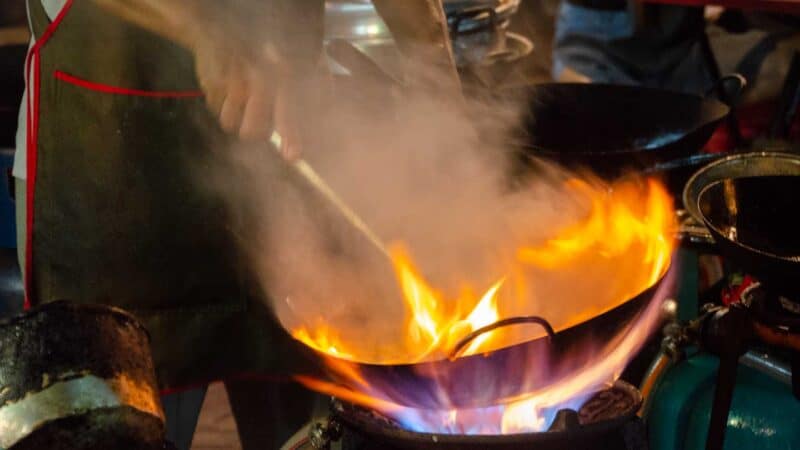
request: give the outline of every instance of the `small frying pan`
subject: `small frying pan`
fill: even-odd
[[[776,153],[757,153],[739,155],[719,161],[705,168],[693,177],[684,193],[684,201],[689,212],[704,223],[713,237],[716,245],[721,254],[766,283],[771,289],[795,298],[800,292],[800,284],[797,279],[800,274],[800,237],[796,213],[800,208],[800,156]]]

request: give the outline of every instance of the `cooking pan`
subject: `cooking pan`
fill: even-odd
[[[553,330],[544,319],[535,317],[512,318],[502,322],[499,326],[519,326],[540,327],[542,332],[540,337],[488,353],[412,364],[392,365],[362,364],[345,361],[339,362],[357,366],[364,380],[384,393],[390,401],[403,405],[420,408],[443,409],[442,398],[447,398],[448,408],[461,408],[480,407],[496,404],[499,399],[517,396],[547,386],[552,380],[566,376],[578,367],[569,366],[565,357],[577,349],[595,348],[599,345],[606,345],[628,324],[642,312],[662,284],[662,279],[638,295],[614,308],[587,321],[563,330]],[[337,380],[336,373],[328,373],[332,379],[347,385],[347,380]]]
[[[703,147],[719,124],[728,116],[731,107],[709,96],[718,89],[712,88],[705,97],[659,89],[621,85],[572,83],[543,83],[534,85],[519,93],[519,88],[509,91],[516,97],[526,94],[529,99],[528,115],[521,132],[521,144],[528,155],[547,158],[570,168],[587,168],[604,177],[616,177],[630,170],[641,170],[660,165],[668,168],[670,162],[681,161],[694,164],[689,158]],[[719,80],[718,85],[732,81],[736,83],[738,92],[744,87],[745,81],[740,75],[731,75]]]
[[[796,212],[800,207],[800,156],[780,153],[755,153],[734,156],[717,162],[703,169],[690,180],[684,193],[684,201],[691,214],[705,224],[721,254],[764,282],[769,289],[794,298],[800,294],[800,284],[797,280],[800,270],[800,238]]]
[[[705,166],[694,174],[688,181],[683,192],[683,205],[695,221],[703,224],[703,215],[698,201],[702,190],[712,183],[726,179],[762,176],[800,176],[800,155],[774,152],[750,152],[724,157]]]

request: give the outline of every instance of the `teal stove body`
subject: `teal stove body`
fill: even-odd
[[[730,414],[728,418],[724,449],[729,450],[800,450],[800,401],[792,395],[790,365],[764,352],[751,351],[740,359]],[[686,358],[671,366],[660,378],[653,390],[649,408],[644,418],[647,425],[650,450],[703,450],[705,446],[719,360],[716,356],[691,347],[685,349]],[[678,260],[681,268],[682,280],[678,294],[678,320],[684,321],[697,317],[698,306],[697,291],[697,256],[693,251],[682,249],[678,251]]]
[[[800,449],[800,403],[792,394],[788,377],[780,375],[782,369],[772,366],[768,371],[744,365],[755,354],[749,353],[740,364],[725,439],[725,450],[777,450]],[[677,364],[668,370],[653,393],[652,406],[646,417],[651,450],[704,450],[713,396],[718,360],[714,355],[699,353]],[[763,354],[754,356],[763,360]]]

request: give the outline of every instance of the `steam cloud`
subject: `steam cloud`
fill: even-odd
[[[371,78],[338,79],[312,74],[298,81],[295,106],[302,120],[302,156],[386,243],[402,242],[428,282],[447,299],[457,297],[466,282],[480,294],[509,273],[520,244],[536,245],[587,213],[587,204],[564,190],[564,173],[541,162],[524,165],[516,143],[528,99],[518,95],[513,101],[472,97],[465,100],[439,94],[448,80],[431,67],[412,67],[412,71],[425,74],[426,83],[406,89],[391,88]],[[337,328],[341,341],[373,345],[376,356],[404,338],[407,314],[390,261],[378,251],[302,178],[268,146],[242,146],[225,153],[227,161],[218,174],[223,193],[240,208],[236,226],[247,258],[277,318],[287,330],[329,324]],[[548,318],[556,326],[596,297],[591,281],[582,287],[572,287],[574,274],[532,273],[527,287],[510,286],[498,297],[503,316],[537,314]],[[513,174],[523,165],[528,173],[524,178]],[[528,329],[520,339],[531,337]]]
[[[403,242],[428,281],[448,298],[455,298],[462,283],[467,280],[477,289],[484,290],[505,274],[502,270],[520,242],[538,242],[581,211],[561,190],[557,171],[528,181],[523,188],[513,188],[510,177],[518,150],[508,143],[512,126],[518,124],[520,109],[513,105],[469,99],[466,106],[456,98],[444,98],[426,89],[404,92],[401,101],[395,101],[385,88],[361,79],[355,86],[337,87],[335,95],[319,97],[320,78],[306,79],[304,100],[299,106],[305,120],[302,156],[386,243]],[[235,177],[242,190],[228,191],[250,212],[258,213],[243,229],[247,253],[279,320],[290,330],[302,325],[316,326],[320,320],[352,333],[352,339],[391,340],[404,332],[405,310],[391,265],[377,250],[289,166],[265,148],[233,150]]]

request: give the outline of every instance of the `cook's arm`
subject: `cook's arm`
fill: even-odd
[[[195,28],[202,28],[204,15],[200,13],[198,2],[170,0],[93,0],[99,5],[118,16],[149,30],[168,38],[188,48],[193,47],[192,36]]]
[[[314,65],[321,51],[325,0],[94,0],[98,5],[126,20],[174,41],[192,51],[195,56],[198,79],[205,93],[209,108],[218,115],[223,128],[249,139],[265,139],[272,130],[274,105],[277,94],[290,77],[289,73],[294,70],[305,70]]]
[[[407,57],[415,61],[411,66],[412,71],[411,76],[423,82],[428,81],[447,83],[447,88],[452,88],[460,92],[460,83],[450,42],[449,31],[441,0],[373,0],[374,5],[392,33],[401,52]],[[436,67],[444,79],[431,79],[432,73],[427,72],[429,67]]]

